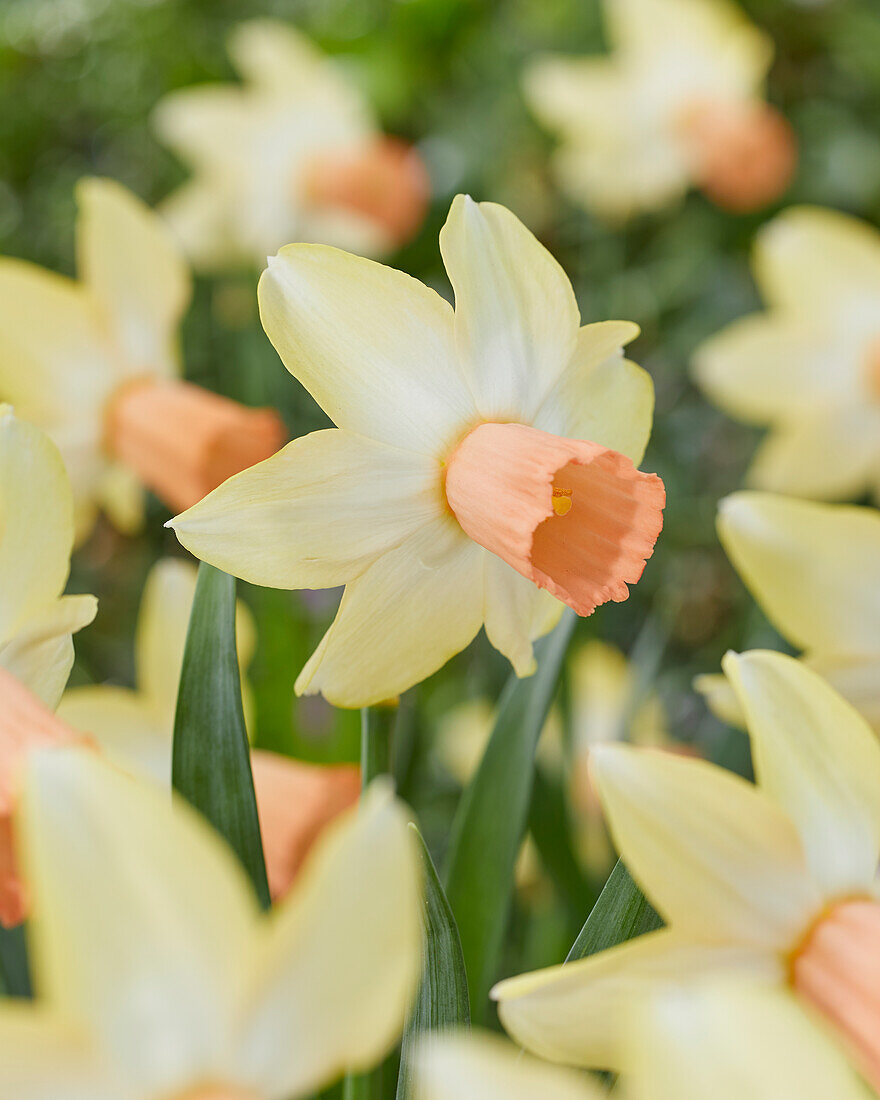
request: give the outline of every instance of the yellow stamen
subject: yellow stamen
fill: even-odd
[[[555,514],[559,516],[564,516],[569,512],[572,506],[572,490],[554,487],[552,493],[552,506]]]

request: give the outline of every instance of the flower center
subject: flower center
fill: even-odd
[[[174,511],[184,511],[234,474],[274,454],[285,442],[285,430],[279,417],[273,410],[249,408],[195,385],[177,380],[161,380],[137,378],[119,388],[108,404],[105,419],[105,451],[135,473],[139,479]]]
[[[880,903],[865,898],[838,903],[814,925],[793,958],[791,965],[791,980],[795,990],[817,1008],[833,1023],[849,1045],[862,1071],[876,1089],[880,1084]]]
[[[662,526],[665,489],[656,475],[642,473],[623,455],[587,441],[568,440],[519,424],[484,423],[471,431],[456,448],[447,464],[445,488],[448,504],[464,531],[476,542],[497,555],[527,578],[585,616],[607,600],[623,601],[629,594],[627,585],[638,581]]]
[[[430,197],[430,181],[423,161],[414,148],[397,139],[381,137],[362,144],[316,154],[307,166],[304,181],[305,196],[316,206],[335,207],[355,212],[376,223],[386,232],[393,246],[403,244],[413,236],[421,226]]]
[[[782,114],[766,103],[754,102],[705,102],[692,105],[681,117],[679,132],[690,156],[695,182],[712,201],[723,208],[736,212],[759,209],[780,197],[791,181],[797,162],[796,141],[790,125]]]

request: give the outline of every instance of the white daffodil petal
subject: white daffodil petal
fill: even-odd
[[[233,995],[241,986],[256,918],[256,903],[244,874],[231,852],[206,823],[185,804],[116,770],[88,749],[56,749],[31,755],[26,772],[19,822],[22,839],[22,864],[34,892],[30,939],[39,988],[50,1001],[89,1030],[148,1095],[164,1095],[216,1072],[227,1060],[234,1010]]]
[[[333,705],[351,707],[371,705],[392,698],[427,677],[470,643],[483,622],[483,552],[446,519],[438,520],[387,553],[356,580],[347,585],[336,618],[298,678],[295,687],[299,694],[322,693]]]
[[[167,376],[176,374],[176,330],[191,295],[190,275],[179,249],[161,219],[129,191],[112,180],[93,178],[78,183],[77,259],[81,278],[99,303],[127,361],[130,375],[157,374]]]
[[[853,303],[880,296],[880,233],[867,223],[831,209],[802,206],[787,209],[762,229],[757,238],[754,260],[756,278],[768,304],[785,310],[790,315],[812,323],[819,317],[838,316]]]
[[[60,595],[67,581],[74,532],[72,495],[62,459],[57,449],[39,429],[16,418],[9,405],[0,405],[0,644],[6,642],[34,616]]]
[[[880,410],[863,404],[818,410],[794,422],[775,427],[758,448],[747,475],[747,484],[752,488],[819,499],[844,499],[858,496],[874,485],[880,460]]]
[[[66,685],[74,660],[73,634],[94,620],[97,610],[97,600],[91,595],[64,596],[29,619],[26,625],[8,642],[0,647],[0,666],[7,670],[51,708],[56,706]]]
[[[626,1065],[627,1096],[635,1100],[770,1100],[795,1097],[802,1100],[868,1100],[869,1093],[859,1081],[843,1050],[790,994],[758,983],[710,983],[698,989],[676,990],[650,998],[634,1011],[628,1030]]]
[[[740,703],[727,678],[722,674],[705,674],[695,677],[693,683],[694,690],[701,694],[712,713],[723,722],[735,727],[744,728],[745,720]]]
[[[874,878],[880,856],[880,745],[867,723],[813,671],[791,657],[776,653],[757,651],[740,655],[728,654],[723,661],[724,671],[736,691],[746,716],[758,781],[797,825],[811,870],[829,898],[866,889]]]
[[[670,753],[621,745],[604,745],[595,747],[592,754],[593,775],[618,852],[657,909],[681,931],[707,941],[760,945],[775,951],[791,944],[821,906],[821,898],[810,876],[796,827],[773,801],[744,779],[708,763]]]
[[[606,1094],[588,1078],[525,1056],[511,1044],[490,1033],[446,1033],[426,1035],[416,1050],[414,1095],[420,1100],[600,1100]]]
[[[663,929],[585,959],[503,981],[493,991],[503,1026],[517,1042],[544,1059],[593,1068],[621,1068],[623,1025],[629,1010],[652,990],[695,980],[704,980],[708,974],[735,973],[769,981],[780,976],[779,964],[768,953],[744,947],[694,943],[673,930]]]
[[[264,1096],[304,1095],[331,1081],[348,1069],[363,1070],[378,1062],[399,1035],[420,969],[421,939],[420,893],[421,873],[405,811],[384,783],[372,785],[357,811],[329,827],[312,852],[293,891],[280,906],[271,925],[261,968],[251,989],[252,1010],[244,1022],[238,1062],[241,1079],[258,1082]]]
[[[259,299],[262,324],[288,370],[297,378],[338,426],[392,445],[442,458],[478,415],[459,367],[454,342],[452,309],[438,294],[406,274],[326,246],[300,244],[283,247],[259,281]]]
[[[530,676],[536,669],[532,642],[548,633],[558,622],[565,607],[562,603],[521,575],[496,556],[486,553],[484,557],[485,583],[484,606],[485,631],[490,643],[510,660],[518,676]]]
[[[517,421],[534,415],[551,386],[559,379],[574,353],[580,317],[570,281],[560,265],[508,209],[493,203],[476,203],[468,196],[458,195],[453,202],[446,222],[440,234],[440,245],[446,269],[455,292],[455,334],[457,346],[482,417]]]
[[[58,717],[98,746],[107,759],[126,771],[138,777],[150,777],[168,788],[171,781],[173,714],[171,725],[165,723],[149,709],[143,696],[130,689],[109,685],[70,688],[63,696],[57,710]]]
[[[66,1022],[55,1018],[48,1010],[6,1000],[0,1010],[0,1095],[16,1100],[141,1100],[142,1095],[135,1083],[131,1086],[116,1077],[111,1078],[99,1060],[100,1054],[88,1046],[82,1035]]]
[[[813,652],[840,654],[880,653],[880,515],[873,509],[808,502],[756,492],[737,492],[724,499],[719,506],[718,533],[727,554],[751,592],[774,625],[793,644]]]
[[[638,335],[637,327],[627,322],[602,322],[580,328],[576,350],[567,369],[551,389],[536,416],[534,426],[568,438],[590,440],[626,455],[637,465],[641,462],[651,431],[654,403],[653,381],[642,368],[622,357],[622,347]]]
[[[695,356],[693,370],[696,381],[713,403],[738,419],[759,424],[790,420],[839,396],[842,383],[840,372],[828,367],[836,353],[834,348],[824,348],[828,340],[814,331],[804,322],[796,323],[773,314],[760,313],[736,321],[701,345]]]
[[[298,438],[270,458],[233,477],[170,523],[182,544],[196,556],[253,583],[282,588],[323,588],[342,584],[360,575],[379,558],[443,514],[441,468],[434,460],[342,430],[329,429]]]
[[[876,733],[880,733],[880,653],[873,653],[865,656],[813,656],[802,658],[804,664],[815,671],[856,708]]]

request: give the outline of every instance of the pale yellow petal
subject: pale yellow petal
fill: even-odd
[[[264,328],[288,370],[298,379],[339,427],[396,446],[442,458],[477,416],[472,398],[459,367],[454,342],[452,309],[437,293],[406,274],[324,245],[289,245],[272,258],[259,283],[260,310]]]
[[[440,236],[441,253],[455,293],[455,335],[457,347],[481,416],[494,419],[531,420],[551,386],[559,379],[574,354],[580,316],[570,281],[560,265],[519,220],[505,207],[492,203],[476,203],[468,196],[456,196]]]
[[[136,777],[153,779],[167,788],[171,781],[172,738],[173,726],[162,722],[149,708],[144,697],[131,689],[110,685],[97,685],[72,688],[65,692],[57,709],[58,717],[74,729],[86,735],[110,761]]]
[[[442,469],[435,460],[346,431],[329,429],[296,439],[271,458],[233,477],[170,523],[182,544],[198,557],[251,582],[278,588],[319,588],[340,585],[362,574],[379,558],[443,514]]]
[[[186,181],[168,196],[157,208],[193,265],[200,271],[213,272],[232,266],[249,262],[250,258],[236,239],[232,215],[233,200],[228,182],[217,172],[206,168],[203,174]],[[164,106],[164,102],[159,104],[159,111]]]
[[[724,499],[719,506],[718,532],[728,556],[766,615],[788,641],[799,647],[822,654],[880,654],[880,516],[874,509],[808,502],[755,492],[738,492]]]
[[[40,430],[16,417],[8,405],[0,405],[0,594],[0,645],[26,627],[30,618],[41,613],[61,595],[67,580],[74,532],[72,495],[62,459],[56,447]]]
[[[96,499],[112,524],[122,534],[130,536],[139,533],[144,524],[145,490],[137,474],[131,469],[116,462],[107,463],[96,495]]]
[[[502,1024],[515,1041],[544,1059],[595,1068],[619,1069],[623,1056],[624,1026],[629,1010],[653,990],[705,978],[712,974],[735,974],[768,980],[782,977],[782,969],[769,953],[741,946],[697,943],[672,930],[663,929],[585,959],[503,981],[493,990]]]
[[[671,753],[620,745],[595,746],[592,753],[593,775],[616,847],[625,863],[664,919],[686,934],[712,942],[764,946],[770,951],[790,947],[823,902],[810,875],[795,825],[769,797],[736,775],[706,762]]]
[[[747,475],[747,484],[753,488],[819,499],[842,500],[859,496],[875,486],[880,468],[880,408],[856,404],[817,410],[791,423],[778,426],[770,432],[757,451]]]
[[[864,656],[811,656],[803,659],[805,664],[821,675],[829,684],[855,707],[876,733],[880,733],[880,654],[874,653]]]
[[[399,1036],[421,966],[420,867],[404,808],[393,799],[387,784],[373,784],[358,809],[329,826],[311,853],[296,886],[280,906],[272,922],[261,964],[251,984],[251,1011],[244,1020],[238,1062],[243,1079],[259,1082],[263,1096],[304,1095],[330,1082],[347,1069],[363,1070],[378,1062]]]
[[[588,1078],[544,1063],[524,1055],[511,1044],[490,1033],[446,1033],[425,1035],[415,1053],[415,1095],[418,1100],[598,1100],[606,1094]]]
[[[5,1000],[0,1011],[0,1095],[16,1100],[135,1100],[139,1095],[137,1087],[110,1073],[108,1067],[102,1064],[99,1051],[90,1046],[89,1037],[45,1008]]]
[[[880,233],[868,223],[837,211],[817,207],[801,206],[787,209],[761,230],[756,241],[754,263],[756,277],[767,303],[811,324],[818,318],[833,315],[844,321],[843,310],[857,309],[860,303],[880,296]]]
[[[695,380],[710,400],[735,418],[758,424],[794,420],[830,401],[836,403],[842,394],[844,381],[838,362],[842,352],[821,328],[818,332],[805,320],[793,321],[769,312],[743,317],[700,345],[695,354],[693,368]]]
[[[703,674],[696,677],[693,682],[694,690],[701,694],[712,713],[718,718],[729,725],[743,729],[745,725],[745,718],[737,697],[726,677],[722,674]]]
[[[549,632],[558,623],[564,609],[564,604],[522,576],[499,558],[487,553],[484,557],[485,581],[484,608],[485,630],[490,643],[510,660],[518,676],[529,676],[536,670],[532,643]]]
[[[738,656],[729,652],[722,665],[738,696],[746,717],[758,782],[797,825],[811,871],[829,898],[867,889],[874,877],[880,857],[880,745],[868,724],[815,673],[796,660],[783,654],[755,651]]]
[[[63,596],[29,618],[26,624],[4,645],[0,645],[0,665],[12,674],[50,707],[54,708],[62,694],[74,661],[74,649],[72,635],[93,621],[97,611],[97,600],[91,595]]]
[[[545,55],[537,58],[526,67],[523,79],[523,89],[528,106],[543,125],[575,140],[587,138],[591,134],[603,134],[620,122],[622,80],[619,68],[611,59]]]
[[[80,276],[100,306],[125,359],[125,372],[133,376],[160,374],[164,376],[177,374],[177,328],[191,296],[191,283],[187,266],[175,241],[161,219],[132,193],[112,180],[93,178],[83,180],[78,184],[77,257]]]
[[[394,697],[433,673],[471,642],[483,622],[483,559],[486,552],[466,538],[451,520],[437,520],[377,560],[368,570],[346,587],[336,618],[295,683],[298,694],[322,694],[334,705],[348,707],[368,706]]]
[[[34,894],[30,938],[38,987],[59,1009],[80,1020],[149,1096],[171,1094],[197,1079],[211,1079],[227,1058],[238,994],[248,960],[248,945],[256,919],[256,903],[244,873],[229,849],[194,811],[158,788],[127,777],[87,749],[55,749],[31,756],[26,773],[19,824],[22,837],[22,862]]]
[[[819,1017],[813,1017],[788,992],[756,983],[710,983],[698,989],[677,990],[651,998],[634,1011],[628,1029],[626,1064],[627,1095],[636,1100],[794,1100],[868,1100],[869,1092],[859,1081],[839,1044],[829,1035]]]
[[[575,755],[585,757],[594,745],[622,740],[627,732],[624,727],[634,687],[633,677],[626,658],[621,651],[604,642],[594,639],[579,648],[569,662],[569,687],[571,702],[571,728]]]
[[[534,426],[569,438],[590,440],[624,454],[637,465],[641,462],[651,432],[654,404],[653,381],[642,368],[623,358],[622,347],[638,335],[637,327],[628,322],[602,322],[580,328],[575,354],[565,372],[551,389],[536,416]]]

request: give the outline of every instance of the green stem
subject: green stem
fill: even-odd
[[[361,712],[361,761],[362,789],[366,789],[370,782],[377,776],[390,773],[392,731],[397,717],[397,704],[389,704],[376,707],[363,708]]]

